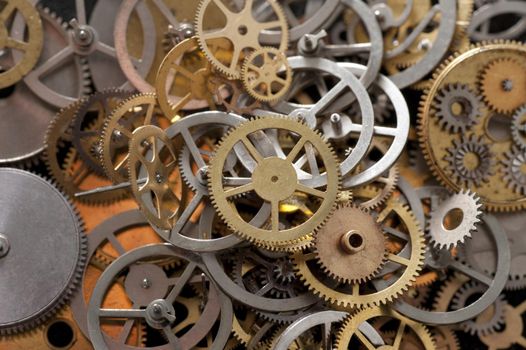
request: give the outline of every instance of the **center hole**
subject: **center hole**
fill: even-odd
[[[451,111],[453,115],[458,116],[462,115],[464,112],[464,108],[463,104],[457,101],[458,102],[454,102],[451,106]]]
[[[480,160],[477,154],[475,153],[472,152],[465,154],[463,164],[464,162],[464,165],[467,169],[472,171],[478,168],[480,164]]]
[[[444,216],[443,221],[443,225],[446,230],[453,230],[455,229],[462,223],[463,219],[463,211],[459,208],[456,208],[452,209]]]
[[[354,248],[359,248],[363,243],[363,239],[361,235],[356,233],[355,233],[349,236],[349,244]]]
[[[239,34],[244,35],[246,35],[248,31],[248,30],[247,26],[243,25],[240,25],[238,28],[238,30]]]
[[[50,325],[47,329],[46,334],[47,342],[53,347],[59,349],[65,349],[69,348],[72,344],[74,339],[74,332],[72,328],[68,322],[62,320],[58,320]]]
[[[278,176],[272,176],[271,179],[272,182],[275,183],[279,180]]]

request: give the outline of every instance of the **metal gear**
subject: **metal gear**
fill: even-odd
[[[253,16],[252,1],[246,1],[241,9],[223,0],[201,0],[196,13],[195,25],[200,47],[214,68],[231,78],[240,80],[242,59],[246,50],[256,50],[262,48],[260,33],[264,30],[278,29],[281,34],[280,39],[276,44],[280,52],[284,52],[288,44],[288,28],[285,16],[279,4],[274,1],[264,0],[272,9],[273,16],[268,17],[266,22],[258,22]],[[219,8],[225,20],[222,24],[213,26],[209,22],[211,3]],[[217,45],[217,49],[211,48]]]
[[[31,71],[38,61],[43,45],[43,32],[42,23],[38,12],[29,0],[19,0],[15,1],[10,1],[0,10],[0,20],[2,23],[0,26],[0,47],[4,50],[19,50],[23,52],[22,58],[16,61],[9,67],[2,65],[2,71],[0,74],[0,88],[4,88],[12,86],[23,78],[27,73]],[[15,39],[9,33],[9,22],[13,14],[22,16],[26,27],[26,38],[22,40]]]
[[[270,47],[264,47],[253,52],[245,58],[241,74],[243,85],[250,96],[259,101],[272,103],[283,97],[289,90],[292,80],[292,71],[287,61],[287,57],[277,49]]]
[[[492,109],[499,113],[507,114],[511,113],[522,105],[526,103],[526,67],[522,61],[518,61],[512,58],[500,58],[494,60],[487,64],[480,76],[480,89],[485,103]]]
[[[480,116],[479,111],[481,102],[481,98],[472,91],[468,85],[458,83],[454,84],[449,84],[440,89],[435,96],[434,107],[436,110],[436,115],[439,120],[439,125],[446,130],[455,133],[464,132],[473,125],[476,124]]]
[[[371,214],[357,207],[349,205],[338,206],[322,228],[315,232],[314,246],[318,262],[329,277],[343,283],[354,284],[364,283],[370,280],[380,271],[387,259],[386,238],[382,229]],[[360,266],[359,270],[351,267],[352,266]]]
[[[0,335],[12,334],[28,330],[39,325],[59,310],[68,300],[78,286],[81,273],[84,267],[87,247],[82,222],[72,203],[50,183],[36,175],[25,171],[9,168],[1,168],[0,173],[1,183],[5,186],[0,194],[0,202],[3,208],[16,208],[16,211],[4,211],[0,221],[0,260],[3,267],[0,272],[2,316],[0,318]],[[19,303],[21,298],[25,299],[23,303]],[[57,256],[56,251],[61,251]]]
[[[515,147],[513,147],[511,151],[505,154],[502,162],[504,174],[504,179],[506,182],[507,186],[517,193],[521,194],[522,196],[526,196],[526,156],[525,152]]]
[[[511,130],[512,137],[515,144],[515,146],[519,147],[521,150],[526,151],[526,105],[517,110],[513,116]]]
[[[521,348],[526,347],[526,337],[523,335],[524,331],[524,323],[523,319],[526,308],[526,302],[523,302],[515,307],[508,304],[505,305],[505,327],[500,331],[485,335],[479,337],[483,344],[487,346],[489,350],[494,350],[512,348],[514,344]]]
[[[244,89],[242,82],[237,80],[231,80],[218,76],[214,76],[212,79],[214,85],[219,87],[214,95],[218,103],[219,104],[223,105],[227,112],[232,112],[241,115],[248,115],[252,114],[252,111],[261,107],[261,103],[249,95]]]
[[[495,167],[496,163],[489,144],[485,143],[482,138],[478,138],[473,135],[470,137],[464,137],[460,140],[453,140],[453,145],[446,149],[447,155],[444,159],[448,161],[448,172],[454,177],[456,182],[467,188],[473,188],[489,181],[490,176],[495,173]]]
[[[431,244],[438,249],[451,249],[459,244],[463,244],[466,238],[470,238],[472,234],[476,229],[476,225],[480,220],[482,204],[476,194],[468,190],[464,190],[441,201],[437,208],[432,209],[427,225],[427,231]]]
[[[212,201],[219,214],[232,229],[237,234],[259,246],[275,250],[287,249],[288,245],[300,243],[309,237],[315,229],[321,227],[334,208],[336,197],[340,185],[339,168],[331,147],[314,131],[304,124],[289,118],[258,118],[239,125],[222,140],[210,164],[208,185]],[[280,227],[280,203],[293,196],[296,191],[318,199],[318,207],[311,209],[315,214],[291,227]],[[285,156],[269,156],[261,152],[249,137],[264,131],[271,132],[275,130],[298,137],[297,145]],[[239,184],[237,187],[226,189],[224,172],[229,153],[236,147],[242,147],[247,150],[255,163],[250,177],[241,178],[236,184],[226,185],[230,187]],[[239,216],[235,207],[231,205],[239,194],[255,192],[255,199],[264,207],[268,207],[268,226],[256,227]],[[309,185],[309,181],[320,175],[318,165],[312,162],[306,166],[310,172],[306,179],[299,178],[295,163],[302,157],[312,158],[315,163],[318,156],[323,165],[327,179],[325,189]]]

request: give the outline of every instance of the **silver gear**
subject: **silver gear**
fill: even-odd
[[[508,187],[514,191],[522,195],[526,195],[526,152],[522,151],[515,147],[513,147],[511,151],[510,151],[505,154],[505,158],[502,162],[504,169],[504,179]]]
[[[517,147],[526,152],[526,105],[517,110],[514,115],[512,121],[511,132],[513,141]]]
[[[461,325],[462,329],[472,335],[483,336],[488,335],[500,329],[505,323],[505,308],[506,302],[503,295],[499,295],[493,304],[482,313],[488,312],[492,312],[491,317],[485,322],[479,322],[481,315],[476,318],[462,322]],[[456,293],[452,300],[451,307],[453,310],[457,310],[469,305],[468,299],[476,295],[482,295],[487,288],[483,285],[475,281],[471,281],[463,285]],[[489,308],[493,308],[490,311]]]
[[[430,239],[431,244],[436,248],[441,249],[449,249],[463,243],[476,229],[476,225],[479,221],[482,214],[480,198],[474,193],[468,190],[461,190],[461,192],[454,194],[441,202],[439,206],[431,211],[427,227],[427,233]],[[455,209],[460,210],[462,214],[460,223],[454,229],[447,229],[443,223],[449,213]]]
[[[457,183],[462,183],[463,187],[471,188],[473,185],[480,186],[482,182],[487,182],[490,175],[494,173],[495,161],[489,145],[482,140],[482,138],[477,138],[474,134],[468,137],[464,137],[460,140],[454,140],[452,145],[446,149],[448,155],[444,158],[449,162],[448,169],[453,177],[455,177]],[[466,162],[475,161],[477,164],[466,164]]]
[[[480,116],[480,108],[481,98],[472,91],[468,85],[457,83],[452,84],[448,84],[438,91],[434,101],[434,105],[439,124],[444,129],[455,133],[464,132],[470,127],[477,123],[477,120]],[[453,111],[454,106],[458,107],[459,111]]]
[[[0,182],[3,186],[0,195],[0,206],[5,209],[0,214],[0,294],[0,336],[26,331],[39,325],[57,312],[69,299],[77,287],[85,264],[87,246],[82,223],[78,213],[72,204],[61,192],[50,183],[42,178],[29,172],[10,168],[1,168],[0,173]]]

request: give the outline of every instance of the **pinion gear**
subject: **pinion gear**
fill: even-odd
[[[436,114],[440,127],[451,132],[464,132],[470,127],[475,124],[480,116],[479,110],[481,101],[480,97],[473,92],[466,84],[455,83],[453,84],[447,84],[438,91],[432,104],[436,110]]]

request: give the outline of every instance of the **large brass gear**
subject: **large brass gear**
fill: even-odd
[[[339,165],[330,145],[317,133],[301,122],[287,118],[258,118],[239,125],[222,140],[210,164],[208,183],[212,201],[219,214],[230,227],[237,234],[259,246],[275,250],[283,250],[309,239],[313,232],[324,223],[333,210],[340,185]],[[276,130],[293,135],[298,138],[296,145],[287,155],[285,159],[275,156],[264,156],[249,138],[265,130]],[[223,172],[227,158],[237,145],[244,146],[256,164],[250,176],[243,179],[243,183],[236,187],[227,184]],[[299,222],[293,227],[280,228],[280,204],[297,193],[305,194],[314,199],[311,203],[317,203],[317,208],[311,208],[313,215]],[[298,177],[298,170],[294,166],[294,161],[304,154],[307,147],[320,159],[326,174],[326,184],[323,189],[314,188],[302,183]],[[235,206],[235,201],[241,195],[255,194],[255,200],[263,206],[271,206],[268,227],[255,227],[241,217]]]
[[[349,283],[364,283],[377,274],[385,262],[387,253],[385,236],[382,229],[373,216],[358,207],[350,205],[346,205],[338,207],[324,226],[315,233],[315,249],[317,258],[323,269],[330,277],[340,282]]]
[[[284,96],[289,89],[292,81],[292,71],[288,63],[287,58],[283,53],[276,49],[271,47],[265,47],[255,51],[245,59],[242,70],[242,80],[246,90],[254,99],[264,102],[275,102]]]
[[[441,128],[433,103],[436,95],[445,85],[459,83],[469,86],[475,92],[481,74],[488,62],[504,58],[516,60],[522,63],[526,58],[526,46],[510,42],[497,42],[486,44],[482,46],[473,46],[467,51],[457,54],[446,60],[440,68],[434,73],[432,85],[422,98],[419,111],[418,130],[419,141],[426,161],[434,176],[444,185],[453,192],[458,192],[463,188],[468,188],[479,195],[487,210],[492,211],[511,211],[526,207],[526,196],[516,192],[502,181],[504,155],[511,150],[513,143],[511,138],[503,140],[495,137],[491,126],[497,116],[484,102],[480,108],[480,116],[476,124],[472,125],[466,132],[450,132]],[[452,144],[461,142],[462,139],[479,140],[485,144],[490,152],[495,163],[492,170],[485,177],[486,181],[467,183],[452,172],[451,163],[448,159],[448,149]],[[473,164],[481,164],[475,159]]]
[[[521,106],[526,103],[526,66],[523,61],[519,61],[513,58],[503,57],[505,58],[498,58],[489,62],[480,75],[480,90],[485,102],[490,108],[499,113],[509,114]]]
[[[262,48],[259,37],[262,30],[275,29],[281,31],[281,38],[278,48],[282,53],[287,49],[288,41],[288,27],[285,15],[278,2],[270,0],[264,0],[271,7],[274,17],[267,22],[258,22],[253,16],[253,0],[247,0],[243,2],[243,7],[238,10],[237,5],[225,0],[201,0],[196,15],[195,26],[201,48],[212,65],[227,76],[234,79],[240,79],[243,59],[248,52]],[[212,25],[208,20],[215,9],[220,9],[224,18],[223,26]],[[214,42],[215,50],[211,49],[210,42]],[[231,52],[231,55],[224,55],[225,52]]]
[[[377,348],[364,335],[359,329],[360,325],[364,322],[370,322],[377,318],[382,318],[386,317],[391,320],[398,320],[398,327],[392,343],[379,347],[381,350],[382,348],[395,350],[404,349],[404,344],[408,339],[407,335],[416,336],[418,339],[422,349],[429,350],[435,350],[435,344],[431,334],[426,326],[403,316],[392,309],[385,306],[382,307],[368,308],[358,311],[352,315],[348,316],[339,330],[336,336],[336,343],[334,348],[338,350],[344,350],[348,349],[352,338],[356,337],[358,341],[368,349],[373,349]]]
[[[41,19],[37,9],[33,6],[31,1],[25,0],[7,1],[0,11],[0,50],[10,49],[23,52],[23,57],[9,68],[2,66],[3,70],[0,74],[0,88],[5,88],[13,85],[23,78],[27,73],[31,71],[39,59],[43,44],[43,29]],[[13,13],[19,14],[23,17],[26,27],[27,41],[18,40],[10,36],[9,31],[9,21],[11,20]]]
[[[387,263],[396,265],[396,280],[385,289],[377,290],[375,288],[367,289],[367,284],[356,283],[352,284],[339,284],[329,278],[321,271],[317,271],[316,254],[307,250],[299,253],[295,253],[293,258],[298,274],[310,291],[332,304],[346,308],[381,305],[394,300],[407,290],[415,281],[423,265],[425,245],[423,235],[416,219],[408,208],[392,197],[377,214],[377,222],[389,226],[395,221],[399,221],[399,224],[389,230],[384,229],[385,234],[390,234],[391,229],[402,234],[407,248],[405,253],[400,254],[404,249],[402,243],[396,251],[389,251],[386,257]],[[399,240],[394,237],[390,240]],[[379,278],[385,278],[380,274]]]

